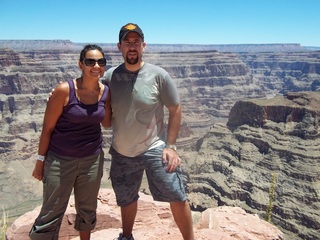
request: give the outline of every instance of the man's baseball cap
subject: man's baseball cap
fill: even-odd
[[[144,35],[140,27],[136,24],[132,23],[127,23],[129,24],[124,25],[121,29],[119,33],[119,43],[124,39],[129,32],[135,32],[139,34],[142,39],[143,42],[144,40]]]

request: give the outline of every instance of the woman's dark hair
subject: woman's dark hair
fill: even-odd
[[[103,56],[104,57],[105,57],[104,53],[101,47],[97,45],[93,44],[89,44],[87,45],[83,48],[83,49],[80,54],[80,58],[79,61],[82,62],[85,58],[87,52],[91,50],[96,50],[100,51]]]

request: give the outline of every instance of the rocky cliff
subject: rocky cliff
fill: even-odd
[[[195,238],[198,240],[207,240],[218,239],[233,240],[252,239],[267,240],[271,239],[276,240],[284,240],[283,233],[273,225],[261,219],[256,215],[247,213],[242,209],[238,207],[225,207],[211,208],[201,213],[197,212],[193,212]],[[142,240],[147,240],[151,239],[160,240],[183,239],[174,221],[171,213],[169,204],[161,202],[153,202],[152,197],[140,192],[140,197],[138,203],[138,211],[135,225],[133,230],[134,238]],[[121,218],[119,208],[116,204],[115,195],[111,189],[101,189],[98,196],[97,223],[92,235],[92,239],[98,240],[113,239],[121,233]],[[7,240],[24,240],[28,238],[28,234],[35,219],[38,215],[40,210],[40,206],[21,216],[11,225],[6,234]],[[60,229],[59,240],[79,240],[78,232],[74,230],[75,212],[74,198],[71,196],[65,215],[62,221],[62,225]]]
[[[319,164],[320,158],[320,143],[319,126],[320,112],[319,108],[320,100],[320,92],[303,92],[299,93],[291,93],[286,96],[279,96],[272,99],[239,101],[231,109],[227,125],[215,123],[205,136],[199,140],[197,154],[193,155],[194,160],[188,163],[188,175],[190,196],[195,208],[201,210],[217,205],[239,206],[247,211],[257,213],[261,216],[266,217],[268,208],[272,205],[272,211],[271,218],[273,223],[285,230],[288,239],[319,239],[320,223],[320,168]],[[274,199],[270,202],[270,189],[275,192]],[[190,159],[189,153],[185,152],[186,159]]]
[[[202,211],[209,207],[225,205],[238,206],[264,218],[268,207],[269,191],[272,181],[272,176],[276,176],[275,200],[271,220],[278,226],[292,239],[315,239],[320,220],[317,211],[319,199],[319,158],[318,107],[310,108],[317,96],[286,94],[291,91],[319,91],[320,75],[320,52],[301,51],[289,52],[249,52],[245,53],[209,51],[202,51],[164,52],[145,51],[145,60],[164,67],[176,81],[181,96],[183,107],[183,118],[178,145],[180,153],[184,160],[184,168],[190,199],[194,210]],[[1,126],[0,147],[0,195],[1,203],[11,216],[19,215],[39,204],[41,197],[41,184],[30,177],[35,157],[48,92],[62,80],[75,77],[80,74],[77,63],[79,52],[72,43],[56,42],[66,48],[46,48],[44,42],[41,50],[13,50],[8,48],[0,50],[0,122]],[[119,52],[107,50],[108,67],[117,65],[122,61]],[[104,132],[105,148],[109,146],[111,135],[109,130]],[[106,155],[106,177],[108,174],[108,155]],[[103,185],[110,186],[105,176]]]
[[[261,219],[256,215],[249,214],[238,207],[220,207],[208,209],[202,213],[193,212],[195,238],[198,240],[210,240],[214,239],[237,240],[248,239],[255,240],[284,240],[283,233],[273,225]],[[171,213],[169,204],[161,202],[154,202],[151,196],[140,193],[140,197],[138,201],[138,212],[133,232],[135,239],[145,240],[150,239],[161,240],[182,239],[179,231],[174,221]],[[97,240],[112,239],[116,238],[121,230],[121,218],[119,208],[116,204],[115,195],[111,189],[101,189],[98,198],[97,223],[91,238]],[[28,234],[35,219],[39,213],[40,207],[37,208],[25,214],[16,220],[8,230],[6,236],[8,240],[24,240],[28,238]],[[74,200],[72,196],[65,214],[60,231],[59,240],[79,240],[78,232],[74,230],[75,210]]]

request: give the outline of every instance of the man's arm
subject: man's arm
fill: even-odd
[[[167,140],[166,144],[167,146],[171,145],[175,145],[178,135],[180,127],[182,114],[181,111],[181,104],[179,104],[174,106],[168,107],[169,115],[167,131]],[[163,162],[168,164],[167,168],[165,169],[169,172],[172,172],[176,170],[176,168],[180,165],[181,161],[175,149],[166,147],[163,151],[163,156],[162,158]]]
[[[181,121],[181,115],[182,117],[181,108],[181,104],[176,105],[171,107],[168,107],[169,115],[167,133],[167,140],[166,144],[169,145],[175,145],[178,135],[180,127]]]

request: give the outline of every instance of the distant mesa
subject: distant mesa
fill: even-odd
[[[313,51],[320,50],[320,47],[308,47],[302,46],[298,43],[276,43],[272,44],[147,44],[147,52],[166,52],[205,51],[209,51],[216,50],[220,52],[298,52]],[[16,51],[41,50],[74,50],[79,51],[86,43],[75,43],[68,40],[0,40],[0,48],[9,48]],[[102,43],[97,43],[104,49],[107,51],[117,51],[116,43]]]

